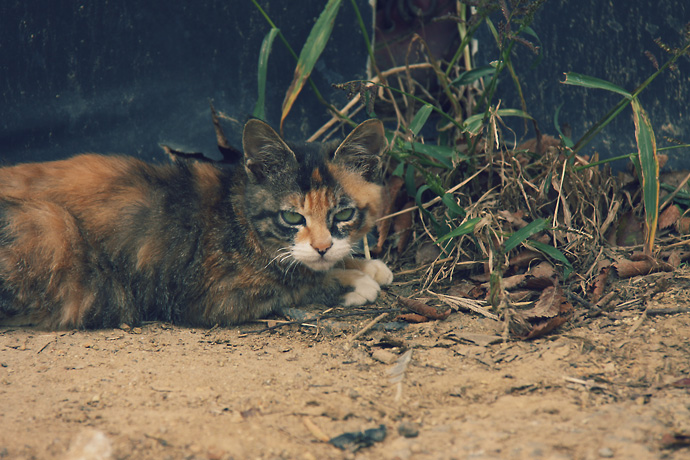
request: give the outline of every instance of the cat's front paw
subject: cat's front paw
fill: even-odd
[[[346,293],[342,298],[341,305],[346,307],[363,305],[374,301],[377,297],[380,290],[379,283],[373,278],[367,274],[359,270],[351,269],[336,269],[330,273],[344,286],[352,287],[352,291]]]
[[[374,259],[350,259],[345,261],[345,266],[350,269],[358,270],[367,274],[380,285],[387,285],[393,282],[393,273],[382,260]]]

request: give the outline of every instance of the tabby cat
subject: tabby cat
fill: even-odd
[[[123,323],[133,325],[145,320],[163,320],[178,324],[202,326],[229,325],[259,318],[285,307],[311,303],[348,306],[365,304],[376,299],[381,285],[391,283],[393,275],[382,261],[351,258],[354,244],[370,230],[382,207],[381,186],[376,183],[381,152],[387,146],[381,121],[367,120],[355,128],[340,145],[286,143],[270,126],[256,119],[247,122],[243,134],[244,159],[231,167],[188,160],[154,165],[129,157],[88,154],[61,161],[19,165],[0,169],[0,325],[31,325],[48,329],[116,327]]]

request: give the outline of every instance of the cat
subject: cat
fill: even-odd
[[[197,327],[228,326],[260,318],[287,307],[311,304],[354,306],[375,301],[382,285],[391,283],[394,275],[382,261],[352,258],[353,247],[373,226],[382,209],[382,187],[378,182],[381,155],[387,145],[382,122],[372,119],[359,124],[339,145],[286,143],[267,123],[254,119],[246,123],[243,133],[243,158],[231,167],[184,159],[168,164],[149,164],[133,157],[89,154],[52,162],[30,163],[0,168],[0,325],[31,326],[46,329],[107,328],[156,320]]]

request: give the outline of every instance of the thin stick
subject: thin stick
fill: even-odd
[[[359,102],[361,98],[360,94],[358,94],[341,109],[326,123],[313,134],[306,142],[312,142],[319,138],[320,136],[332,126],[343,118],[345,113],[346,113],[355,105]],[[403,72],[408,69],[414,69],[429,68],[433,66],[428,63],[421,63],[419,64],[412,64],[408,66],[402,66],[386,70],[379,75],[382,77],[386,77],[394,74]],[[374,76],[371,80],[372,83],[378,83],[380,80],[379,76]]]
[[[388,313],[383,313],[378,316],[365,325],[361,330],[348,339],[345,345],[345,350],[351,348],[353,342],[366,333],[385,317],[386,317]]]
[[[487,165],[465,180],[444,192],[445,194],[454,192],[465,185],[473,179],[479,174],[486,170],[489,166]],[[419,209],[419,206],[414,206],[379,218],[376,222],[379,222],[403,214],[414,211]],[[425,209],[438,202],[442,200],[442,197],[436,197],[426,203],[422,204],[422,208]]]
[[[375,309],[362,311],[352,312],[318,316],[309,318],[302,320],[289,321],[274,325],[260,330],[252,331],[250,330],[240,331],[240,334],[244,335],[251,334],[257,334],[277,329],[289,325],[300,324],[310,325],[309,322],[318,321],[326,319],[334,319],[353,316],[358,316],[376,313],[390,313],[401,312],[400,308],[393,308],[382,310]],[[313,327],[317,326],[311,325]]]
[[[690,173],[684,178],[672,193],[668,195],[666,199],[662,205],[660,206],[659,211],[660,212],[669,204],[671,203],[676,194],[680,192],[681,190],[690,179]]]

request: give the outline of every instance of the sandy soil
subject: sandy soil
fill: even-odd
[[[690,376],[690,313],[639,318],[644,307],[687,306],[690,277],[678,273],[668,289],[642,304],[594,318],[581,315],[552,335],[530,342],[493,340],[502,325],[474,314],[455,312],[446,320],[401,327],[385,322],[353,341],[353,337],[373,316],[345,318],[318,327],[296,325],[256,334],[266,323],[231,329],[200,330],[155,323],[133,328],[93,331],[48,332],[23,329],[0,329],[0,459],[242,459],[246,458],[333,459],[677,459],[690,458],[690,447],[668,447],[668,437],[690,435],[690,399],[687,386],[671,384]],[[323,440],[348,432],[380,427],[386,426],[386,439],[356,451],[339,449]],[[410,363],[396,366],[399,383],[391,383],[391,371],[407,350],[411,350]],[[394,304],[394,296],[384,294],[377,306],[387,308]]]

